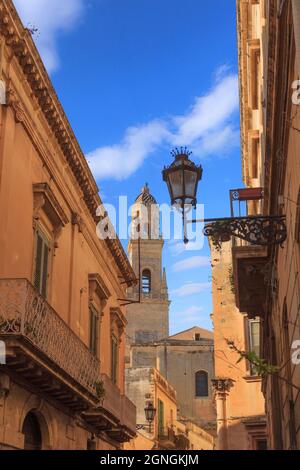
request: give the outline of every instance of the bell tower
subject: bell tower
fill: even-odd
[[[141,279],[140,286],[138,285],[128,290],[128,298],[136,301],[140,298],[141,302],[132,304],[127,307],[127,317],[128,323],[127,330],[127,344],[126,359],[128,364],[131,344],[146,344],[169,336],[169,300],[166,273],[162,266],[162,254],[164,242],[160,233],[160,219],[159,208],[155,199],[151,194],[147,183],[142,189],[135,201],[132,211],[131,237],[128,246],[128,251],[129,259],[137,277]]]

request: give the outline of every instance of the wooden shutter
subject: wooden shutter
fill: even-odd
[[[40,293],[41,285],[41,273],[42,265],[41,267],[42,262],[43,252],[43,240],[39,233],[37,233],[36,238],[36,245],[35,266],[34,286]]]
[[[98,332],[99,327],[98,314],[96,310],[92,307],[90,307],[90,350],[96,357],[98,354],[98,346],[99,330]]]
[[[47,287],[48,275],[49,253],[49,243],[39,231],[36,234],[36,241],[35,262],[34,285],[36,289],[43,297],[47,298]]]
[[[118,342],[117,338],[113,335],[112,334],[111,343],[111,376],[113,383],[117,384],[117,378],[118,360]]]

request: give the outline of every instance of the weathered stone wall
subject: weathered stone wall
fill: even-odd
[[[43,450],[86,450],[88,439],[91,438],[91,434],[80,420],[68,415],[62,408],[57,408],[41,397],[34,394],[12,381],[11,380],[7,396],[0,396],[0,448],[7,449],[17,449],[22,450],[24,447],[24,435],[22,432],[23,423],[27,414],[33,410],[39,422],[42,434],[42,438]],[[96,447],[100,450],[110,450],[117,448],[112,442],[101,439],[96,439]]]

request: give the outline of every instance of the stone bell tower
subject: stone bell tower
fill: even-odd
[[[146,344],[169,336],[169,303],[166,275],[165,269],[162,268],[162,254],[164,242],[160,233],[160,218],[159,209],[156,200],[151,194],[148,185],[146,184],[139,195],[136,199],[132,211],[132,221],[131,236],[128,247],[128,251],[129,259],[137,277],[141,277],[140,285],[128,290],[128,298],[136,301],[140,298],[141,302],[130,304],[127,308],[127,315],[128,325],[126,330],[127,336],[126,361],[129,362],[130,344]]]

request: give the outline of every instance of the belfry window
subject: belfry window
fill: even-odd
[[[151,274],[150,270],[146,269],[148,270],[144,270],[142,274],[142,293],[145,294],[150,294],[151,290]]]

